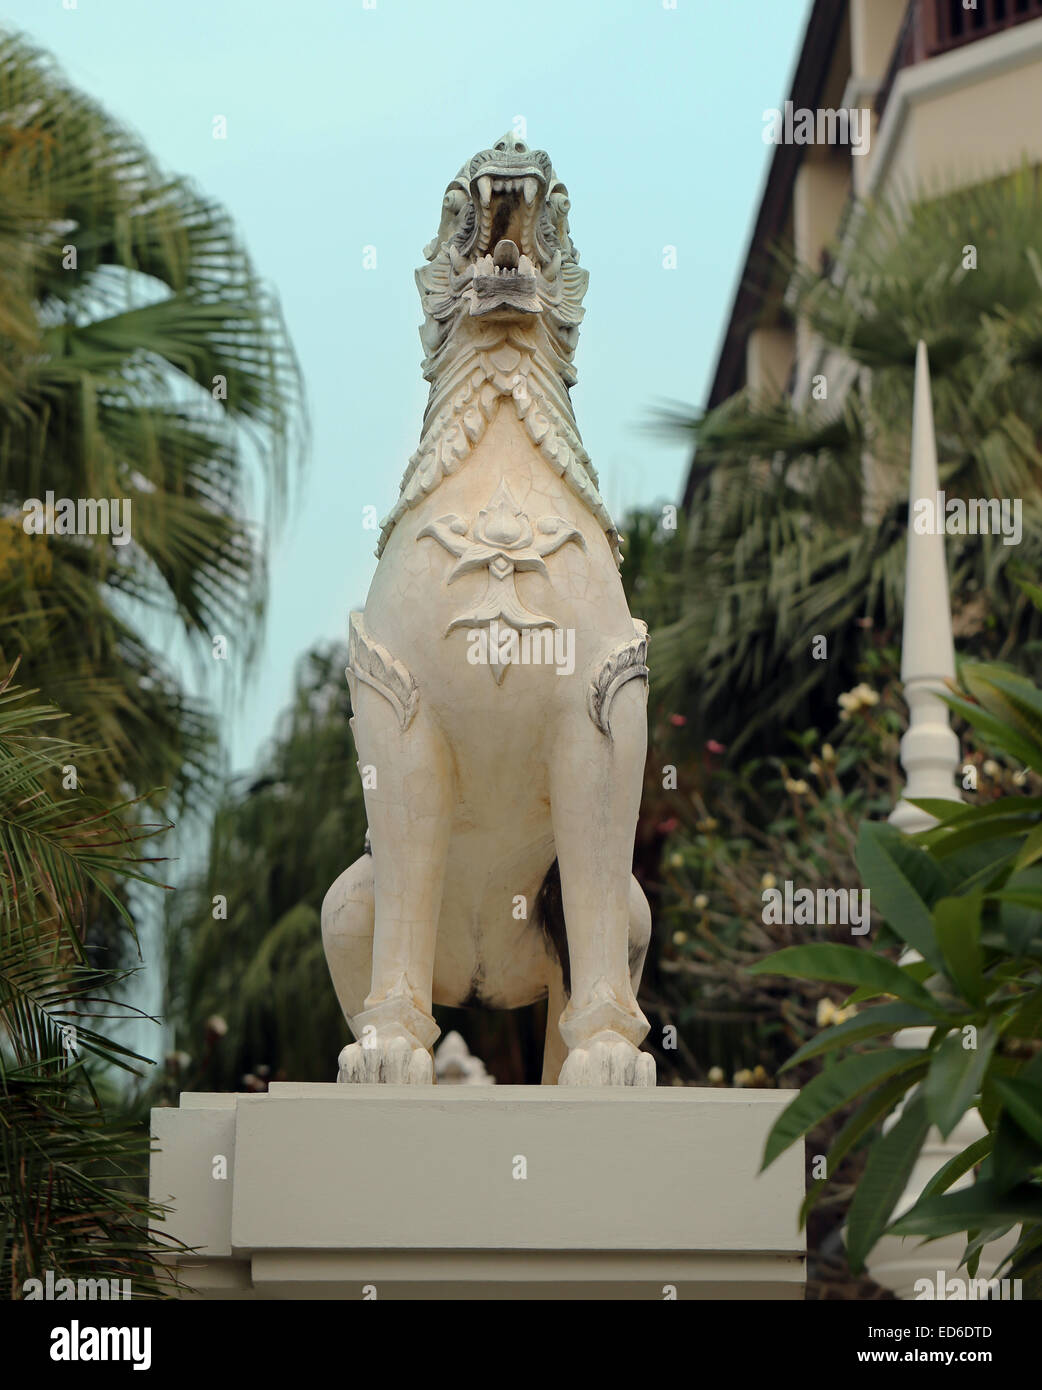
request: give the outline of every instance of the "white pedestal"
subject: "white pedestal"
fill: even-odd
[[[765,1135],[794,1092],[679,1088],[647,1090],[489,1086],[425,1088],[280,1083],[265,1094],[183,1094],[180,1108],[154,1108],[150,1196],[175,1208],[163,1228],[199,1251],[177,1261],[182,1279],[204,1298],[613,1298],[802,1298],[804,1242],[796,1220],[804,1189],[801,1145],[757,1176]]]

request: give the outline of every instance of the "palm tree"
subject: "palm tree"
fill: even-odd
[[[78,91],[20,37],[0,34],[0,594],[0,661],[22,657],[24,674],[67,714],[66,735],[98,750],[91,791],[110,802],[143,795],[171,814],[215,790],[216,739],[206,707],[186,695],[177,671],[157,647],[179,629],[200,661],[211,654],[213,637],[231,635],[230,664],[240,671],[254,650],[264,606],[265,568],[257,528],[247,514],[250,484],[266,496],[268,521],[277,515],[303,431],[297,368],[277,303],[259,279],[226,213],[183,179],[164,176],[138,140]],[[28,501],[120,498],[131,504],[131,543],[114,546],[107,535],[26,534]]]
[[[683,612],[655,640],[659,686],[696,715],[700,729],[736,749],[765,751],[786,727],[834,724],[838,694],[856,684],[865,627],[880,639],[896,637],[902,613],[912,381],[917,340],[929,345],[942,487],[948,497],[1021,499],[1024,538],[1014,547],[995,536],[949,535],[947,548],[956,635],[980,657],[1000,659],[1040,638],[1040,619],[1013,580],[1016,573],[1037,574],[1042,553],[1042,194],[1035,171],[1025,171],[899,209],[884,205],[858,207],[827,271],[814,271],[781,258],[795,315],[853,365],[854,383],[840,403],[757,400],[744,391],[700,417],[676,410],[662,417],[666,427],[694,437],[698,474],[682,566]],[[815,660],[811,645],[826,636],[828,660]]]
[[[151,862],[140,854],[140,841],[154,831],[123,807],[109,808],[80,792],[52,795],[55,772],[72,760],[90,767],[91,751],[39,731],[59,713],[10,686],[10,675],[0,682],[0,983],[0,1285],[6,1298],[22,1298],[26,1279],[42,1279],[48,1270],[63,1278],[131,1279],[133,1297],[155,1296],[167,1282],[154,1262],[157,1250],[167,1243],[149,1235],[149,1222],[159,1214],[143,1194],[149,1147],[146,1128],[132,1126],[106,1098],[113,1067],[134,1073],[142,1059],[111,1037],[111,1021],[130,1012],[108,997],[118,975],[90,966],[84,944],[91,902],[100,895],[125,914],[112,885],[125,880],[144,880]]]
[[[112,1038],[112,1020],[135,1012],[110,1000],[124,989],[117,951],[136,941],[128,892],[155,872],[134,848],[156,817],[203,809],[219,785],[219,748],[209,709],[187,695],[175,665],[164,655],[175,639],[202,664],[216,636],[230,638],[229,666],[241,675],[254,651],[263,614],[266,580],[260,528],[248,504],[264,498],[258,521],[277,518],[303,434],[299,374],[277,303],[261,283],[225,212],[184,180],[163,175],[138,140],[67,83],[46,58],[17,36],[0,34],[0,660],[5,670],[16,659],[44,699],[35,705],[0,690],[0,1258],[11,1295],[48,1268],[69,1276],[133,1277],[135,1297],[159,1290],[144,1182],[148,1133],[112,1094],[113,1067],[134,1070],[140,1059]],[[118,545],[106,533],[62,533],[60,500],[118,501],[130,543]],[[56,706],[65,713],[61,739],[45,735]]]

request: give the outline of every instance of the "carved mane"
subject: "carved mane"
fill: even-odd
[[[535,448],[602,525],[617,564],[621,564],[620,536],[598,492],[598,479],[575,424],[569,392],[577,377],[573,361],[588,280],[568,231],[568,191],[556,176],[544,151],[526,152],[526,161],[541,170],[547,189],[532,230],[541,264],[533,276],[538,311],[523,319],[497,320],[473,316],[475,262],[467,258],[478,240],[480,216],[471,195],[472,179],[497,153],[486,149],[467,162],[447,188],[439,232],[423,251],[428,263],[415,272],[425,319],[419,333],[425,350],[422,375],[432,384],[418,447],[408,462],[395,506],[383,523],[376,555],[380,556],[397,521],[463,465],[504,402],[508,401]]]

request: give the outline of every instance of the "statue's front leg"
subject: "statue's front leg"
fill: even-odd
[[[551,963],[542,1077],[542,1085],[558,1085],[562,1068],[568,1056],[568,1047],[560,1033],[560,1021],[569,1002],[569,994],[565,988],[561,967],[554,959]],[[629,920],[628,959],[631,986],[635,996],[638,992],[651,935],[651,913],[646,897],[636,878],[631,876],[629,890]],[[647,1062],[631,1059],[634,1066],[647,1069]]]
[[[634,901],[631,865],[646,748],[646,716],[642,685],[634,679],[620,688],[611,709],[611,738],[584,716],[562,731],[551,762],[551,812],[558,859],[571,980],[571,996],[557,1024],[568,1052],[559,1073],[559,1084],[586,1086],[655,1086],[655,1060],[638,1047],[650,1027],[637,1002],[635,991],[650,929],[650,920],[642,894]]]
[[[433,969],[452,810],[452,769],[444,738],[421,707],[413,709],[407,722],[379,689],[358,679],[352,682],[355,715],[353,723],[366,804],[373,864],[374,912],[371,985],[361,1010],[349,1020],[357,1041],[343,1049],[339,1061],[340,1082],[430,1084],[434,1081],[431,1049],[440,1032],[432,1016]]]

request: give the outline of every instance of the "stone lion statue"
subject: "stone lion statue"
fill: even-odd
[[[654,1086],[654,1059],[639,1049],[649,1026],[635,999],[652,927],[647,902],[630,869],[646,751],[647,629],[629,613],[619,573],[621,545],[576,426],[569,394],[587,279],[569,232],[570,197],[546,154],[510,133],[468,160],[444,192],[439,226],[416,277],[423,307],[423,372],[431,387],[419,440],[379,539],[379,562],[364,608],[350,617],[348,682],[369,827],[366,851],[330,888],[321,912],[324,947],[334,985],[354,1038],[338,1059],[340,1081],[432,1084],[433,1004],[512,1009],[549,996],[543,1084]]]

